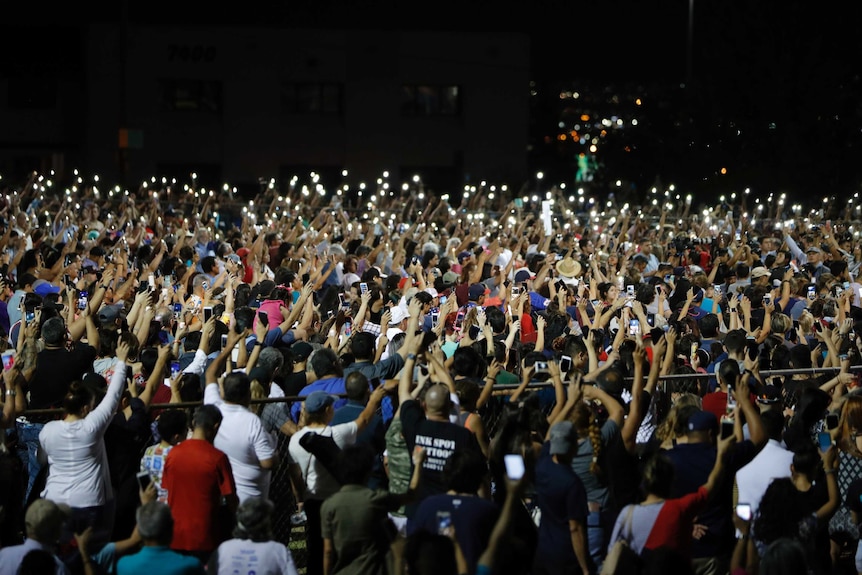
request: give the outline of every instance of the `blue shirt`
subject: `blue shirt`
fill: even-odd
[[[333,395],[341,395],[345,394],[345,386],[343,377],[331,377],[317,380],[301,389],[297,396],[302,397],[308,396],[311,392],[321,390]],[[302,407],[302,402],[296,401],[291,405],[290,412],[291,419],[295,422],[298,422]],[[340,398],[334,402],[333,406],[335,410],[347,404],[347,399]]]

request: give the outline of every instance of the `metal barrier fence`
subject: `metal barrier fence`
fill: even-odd
[[[291,517],[297,508],[290,481],[288,447],[289,438],[283,434],[278,433],[277,448],[280,463],[273,469],[271,477],[270,498],[275,506],[273,521],[274,538],[289,547],[300,573],[304,573],[307,560],[305,552],[305,534],[303,525],[292,525]],[[482,409],[482,419],[490,438],[494,437],[498,429],[508,397],[520,385],[516,384],[496,384],[491,398]],[[808,374],[837,373],[841,368],[822,368],[771,370],[760,371],[763,377],[792,375],[803,373]],[[714,377],[713,373],[694,373],[692,374],[672,374],[661,376],[660,381],[665,382],[677,379],[698,379]],[[184,402],[186,403],[153,404],[148,407],[152,410],[160,410],[174,408],[193,408],[199,406],[201,402]],[[303,399],[298,397],[283,397],[257,400],[252,400],[252,405],[275,402],[290,404]],[[526,389],[531,391],[548,390],[552,387],[552,382],[531,382]],[[32,410],[22,414],[58,414],[59,410]],[[544,403],[544,412],[549,413],[553,407],[553,400]],[[849,367],[849,371],[862,372],[862,365]]]

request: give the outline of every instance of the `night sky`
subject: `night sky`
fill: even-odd
[[[536,89],[529,161],[532,169],[553,170],[555,160],[564,177],[572,161],[542,146],[543,139],[553,136],[559,115],[559,89],[572,88],[599,93],[608,88],[626,95],[649,91],[652,106],[644,106],[642,127],[614,145],[632,152],[607,155],[605,165],[643,186],[657,179],[682,181],[691,191],[711,194],[752,185],[763,193],[785,191],[795,197],[831,195],[838,201],[858,190],[862,181],[862,82],[860,76],[862,37],[854,28],[858,18],[851,3],[824,3],[695,0],[690,83],[683,89],[687,76],[689,0],[526,2],[522,3],[445,1],[430,3],[378,2],[292,2],[215,3],[151,1],[112,4],[107,11],[68,3],[46,10],[39,4],[15,5],[15,15],[0,14],[2,21],[34,25],[120,20],[124,10],[131,21],[153,24],[191,24],[199,26],[232,24],[316,28],[320,27],[524,32],[531,37],[532,74]],[[727,175],[717,179],[719,167],[727,167]]]

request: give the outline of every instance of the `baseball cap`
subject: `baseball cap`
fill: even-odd
[[[309,394],[305,399],[305,409],[307,413],[313,414],[318,413],[334,403],[336,398],[322,390],[317,390]]]
[[[752,279],[763,277],[770,276],[771,272],[767,268],[763,266],[759,266],[752,269],[750,275]]]
[[[390,307],[390,312],[391,317],[390,321],[390,325],[397,324],[401,322],[405,319],[409,317],[409,313],[407,309],[399,305]]]
[[[457,258],[459,263],[463,263],[465,260],[470,258],[473,254],[473,253],[468,250],[465,250],[458,254]]]
[[[468,292],[468,300],[473,301],[478,301],[479,297],[485,294],[487,294],[491,292],[484,284],[480,283],[475,283],[470,285]]]
[[[764,385],[761,390],[761,394],[757,396],[757,402],[761,404],[773,404],[778,403],[781,399],[781,388],[775,385]]]
[[[821,249],[815,246],[808,246],[810,247],[806,248],[805,253],[822,253]]]
[[[412,277],[404,277],[399,280],[398,285],[398,289],[402,291],[408,287],[408,283],[409,283],[409,287],[411,287],[416,284],[413,281]]]
[[[716,417],[711,411],[699,410],[693,413],[689,418],[687,424],[687,431],[706,431],[718,429],[718,421]]]
[[[98,318],[101,324],[110,323],[115,321],[119,317],[122,306],[118,304],[112,305],[106,305],[101,308],[98,313]]]
[[[33,284],[33,292],[40,296],[44,297],[49,294],[55,294],[60,292],[60,287],[52,284],[46,280],[42,279],[37,279]]]
[[[458,274],[452,271],[448,271],[442,275],[442,280],[445,285],[452,285],[457,283],[458,278]]]
[[[551,427],[549,435],[549,450],[551,455],[558,454],[564,454],[568,453],[572,450],[576,440],[576,435],[573,422],[569,421],[561,421],[556,423]]]
[[[312,345],[307,342],[303,341],[297,341],[292,344],[289,348],[291,353],[299,362],[304,361],[309,357],[313,350]]]
[[[514,276],[514,281],[520,283],[535,278],[535,275],[531,273],[530,269],[524,268],[517,271]]]
[[[238,249],[237,249],[235,253],[235,254],[241,258],[245,258],[250,252],[249,248],[242,247]]]

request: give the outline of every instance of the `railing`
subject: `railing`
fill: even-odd
[[[296,507],[290,483],[288,468],[289,457],[288,452],[289,437],[278,433],[277,449],[280,463],[272,470],[270,490],[270,497],[275,505],[273,525],[275,539],[290,547],[298,567],[303,573],[306,563],[304,537],[304,526],[292,525],[290,519]],[[490,437],[495,435],[501,419],[506,399],[520,384],[495,384],[491,400],[482,409],[483,422]],[[760,371],[761,377],[780,376],[790,376],[798,374],[809,374],[838,373],[841,368],[827,367],[818,368],[766,370]],[[658,379],[663,382],[681,379],[700,379],[714,377],[713,373],[664,374]],[[194,408],[200,406],[203,402],[181,402],[180,403],[152,404],[148,407],[151,411],[177,408]],[[252,405],[267,403],[284,403],[291,404],[297,401],[303,401],[302,397],[293,396],[250,400]],[[24,417],[30,415],[59,415],[63,411],[56,409],[44,409],[40,410],[29,410],[20,415]],[[526,390],[539,390],[552,387],[552,381],[527,383]],[[862,364],[848,368],[852,372],[862,372]],[[545,408],[550,413],[552,404]],[[633,378],[629,377],[627,381],[631,382]]]

